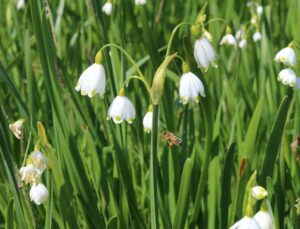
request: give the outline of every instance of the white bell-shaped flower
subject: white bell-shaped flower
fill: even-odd
[[[261,16],[263,12],[263,7],[260,5],[258,5],[256,9],[256,11],[257,15]]]
[[[23,181],[27,184],[32,184],[37,182],[40,176],[40,174],[36,167],[33,165],[31,164],[24,167],[20,168],[19,173],[21,177],[21,181]]]
[[[146,4],[146,0],[135,0],[135,5],[140,6],[141,5],[145,5]]]
[[[122,123],[124,121],[122,120],[126,120],[130,125],[135,117],[135,113],[136,114],[134,106],[130,100],[126,97],[124,93],[124,89],[121,89],[121,91],[117,97],[113,100],[109,108],[108,113],[109,118],[112,118],[115,123],[118,124]]]
[[[47,199],[49,195],[47,188],[43,184],[39,183],[40,184],[35,184],[31,187],[29,195],[30,195],[30,200],[34,202],[35,204],[39,205],[45,202]]]
[[[296,84],[296,80],[297,78],[295,73],[292,69],[289,68],[281,70],[278,77],[278,81],[282,82],[284,85],[288,85],[292,87],[294,87]]]
[[[255,219],[248,216],[246,216],[244,217],[229,228],[230,229],[260,229],[259,225],[258,224]]]
[[[37,151],[32,152],[30,156],[31,161],[33,165],[38,170],[40,174],[46,169],[48,160],[39,150],[35,150]]]
[[[111,15],[112,9],[112,3],[109,1],[108,1],[103,5],[102,10],[106,15]]]
[[[201,67],[207,70],[210,64],[215,67],[217,67],[216,60],[216,55],[214,50],[210,42],[205,37],[199,38],[201,39],[196,40],[194,50],[194,56],[196,61],[198,65],[198,67]]]
[[[20,119],[15,122],[11,124],[9,124],[9,127],[11,131],[12,131],[16,138],[21,139],[22,135],[23,125],[25,120],[24,119]]]
[[[17,10],[19,10],[26,8],[25,7],[25,0],[17,0],[17,6],[16,4]]]
[[[231,34],[225,34],[227,35],[223,36],[220,42],[220,45],[230,45],[235,46],[237,45],[235,37]]]
[[[147,133],[150,133],[152,129],[152,124],[153,112],[149,110],[144,117],[143,120],[144,131]]]
[[[291,66],[295,66],[297,62],[297,58],[295,53],[293,49],[294,48],[288,47],[285,48],[279,51],[276,55],[274,60],[278,62],[280,62],[286,65]]]
[[[247,41],[244,37],[241,41],[240,39],[239,45],[240,46],[238,47],[242,49],[247,47]]]
[[[258,31],[256,31],[253,35],[253,41],[256,42],[260,41],[262,38],[261,33]]]
[[[275,229],[275,226],[272,215],[267,211],[263,210],[261,210],[255,214],[254,217],[254,218],[258,224],[261,229]]]
[[[199,102],[199,94],[203,97],[205,97],[205,93],[203,84],[199,78],[194,74],[191,72],[187,72],[182,74],[180,81],[179,89],[179,93],[181,101],[183,104],[187,104],[191,98],[193,100],[196,102]]]
[[[89,97],[93,97],[94,95],[99,94],[102,98],[106,90],[105,89],[106,79],[105,70],[102,64],[102,53],[98,52],[95,58],[95,63],[88,67],[81,75],[75,88],[75,90],[80,91],[82,95],[88,95]]]
[[[253,197],[257,200],[260,200],[265,198],[268,194],[267,190],[264,188],[260,186],[256,186],[252,187],[251,191],[252,197]]]

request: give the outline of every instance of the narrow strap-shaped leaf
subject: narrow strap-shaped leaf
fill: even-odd
[[[177,229],[184,228],[184,227],[186,220],[188,210],[189,198],[189,193],[191,182],[191,177],[193,166],[193,160],[190,158],[188,158],[185,163],[182,174],[180,186],[178,198],[176,209],[175,216],[173,224],[173,228]]]
[[[285,125],[288,112],[288,110],[290,103],[290,97],[286,96],[285,96],[282,101],[276,115],[268,142],[262,167],[260,174],[259,181],[260,185],[265,186],[266,182],[266,177],[268,176],[272,176],[280,144]]]

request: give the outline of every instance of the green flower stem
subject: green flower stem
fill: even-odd
[[[166,57],[168,57],[170,53],[173,40],[176,33],[181,26],[185,25],[189,25],[191,26],[192,24],[188,22],[183,22],[179,24],[173,29],[173,30],[169,39],[166,53]]]
[[[226,25],[226,21],[224,19],[220,18],[214,18],[210,20],[206,23],[205,22],[205,26],[206,26],[211,23],[216,21],[220,21],[225,23]]]
[[[130,80],[135,79],[142,81],[147,90],[148,94],[150,95],[151,88],[150,87],[148,83],[144,77],[142,77],[134,75],[135,76],[131,76],[126,79],[123,83],[122,87],[124,88],[125,86],[129,84]]]
[[[151,143],[151,149],[150,170],[150,197],[151,205],[150,203],[151,209],[151,228],[154,229],[159,228],[158,219],[158,203],[157,194],[158,190],[157,175],[157,151],[158,125],[158,112],[159,106],[157,105],[153,105],[153,120],[152,124]]]
[[[103,46],[102,46],[100,50],[99,51],[99,52],[103,52],[101,51],[108,47],[114,47],[120,50],[128,59],[134,67],[136,70],[138,74],[141,78],[145,78],[143,74],[137,64],[133,59],[128,53],[127,51],[126,53],[126,50],[119,46],[115,44],[107,44]]]
[[[211,110],[209,108],[209,101],[200,100],[203,111],[205,123],[206,137],[205,155],[204,157],[203,168],[201,172],[200,182],[199,182],[195,201],[194,210],[192,214],[192,217],[191,222],[194,223],[196,222],[199,214],[201,203],[201,199],[206,185],[208,173],[209,163],[211,157],[211,153],[213,140],[213,126]]]
[[[46,210],[47,208],[46,212],[45,229],[51,229],[52,227],[52,221],[53,197],[53,181],[52,174],[51,170],[48,170],[47,173],[47,188],[49,192],[49,197],[47,201]]]

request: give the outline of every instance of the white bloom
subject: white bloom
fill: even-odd
[[[260,41],[262,37],[260,32],[258,31],[254,33],[253,36],[253,41],[255,42]]]
[[[17,6],[17,10],[19,10],[24,9],[25,5],[25,0],[18,0],[17,3],[16,8]]]
[[[210,64],[216,67],[217,67],[216,62],[215,64],[216,58],[215,52],[210,42],[204,37],[203,37],[195,41],[194,56],[198,65],[198,67],[202,67],[206,70],[207,70]]]
[[[139,6],[140,5],[145,5],[146,4],[146,0],[135,0],[135,5]]]
[[[220,45],[231,45],[236,46],[236,41],[235,37],[231,34],[225,34],[227,35],[223,36],[220,42]]]
[[[102,64],[100,64],[94,63],[86,69],[84,71],[81,75],[75,88],[78,92],[79,91],[81,90],[81,94],[84,95],[89,95],[87,96],[92,97],[97,94],[98,94],[103,97],[105,90],[105,85],[106,81],[105,70]]]
[[[289,47],[286,47],[278,52],[275,57],[275,61],[279,62],[283,62],[281,63],[292,66],[295,66],[297,62],[297,58],[295,53],[293,49]]]
[[[250,22],[252,22],[250,23],[254,25],[257,24],[257,16],[256,15],[252,15],[251,20]]]
[[[108,1],[103,5],[102,10],[106,15],[111,15],[112,9],[112,3]]]
[[[31,187],[29,195],[30,195],[30,200],[35,202],[35,204],[39,205],[43,203],[47,200],[49,194],[47,189],[44,184],[38,183],[40,184],[35,184]]]
[[[25,120],[24,119],[20,119],[15,122],[11,124],[9,124],[9,127],[11,131],[12,131],[16,138],[21,139],[23,126]]]
[[[247,47],[247,40],[246,39],[242,39],[239,43],[239,48],[243,48],[242,49]]]
[[[135,109],[131,101],[125,96],[120,95],[116,97],[111,104],[108,111],[109,118],[112,118],[115,123],[118,124],[120,123],[125,119],[130,125],[135,117]]]
[[[36,167],[30,164],[24,167],[20,168],[19,172],[21,176],[21,180],[25,182],[27,185],[28,183],[32,184],[38,181],[40,174]]]
[[[30,158],[34,167],[38,170],[40,174],[46,169],[48,160],[47,159],[41,152],[37,150],[37,151],[32,152],[30,156]]]
[[[261,229],[275,229],[275,225],[273,220],[273,216],[267,211],[261,210],[255,214],[254,218],[258,224]]]
[[[253,188],[252,186],[251,192],[252,196],[257,200],[260,200],[264,198],[268,195],[268,193],[265,188],[264,188],[260,186],[254,186]]]
[[[263,11],[263,8],[260,4],[258,7],[257,5],[256,11],[257,15],[260,15],[258,16],[262,15]]]
[[[281,70],[278,77],[278,81],[282,82],[284,85],[288,85],[292,87],[294,87],[296,83],[296,78],[297,78],[295,73],[292,69],[289,68]]]
[[[191,99],[198,103],[199,100],[199,94],[203,97],[205,97],[205,93],[203,84],[199,78],[194,74],[191,72],[187,72],[189,73],[183,73],[180,80],[179,93],[181,100],[183,104],[187,104],[189,101]]]
[[[259,225],[258,224],[255,219],[247,216],[244,217],[228,229],[260,229]]]
[[[143,120],[144,131],[148,133],[150,133],[152,129],[152,121],[153,113],[152,111],[148,111],[144,117]]]

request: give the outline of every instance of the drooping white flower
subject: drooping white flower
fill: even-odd
[[[259,225],[258,224],[255,219],[248,216],[246,216],[244,217],[229,228],[230,229],[260,229]]]
[[[75,88],[77,91],[81,91],[81,95],[89,95],[87,96],[92,97],[97,94],[98,94],[103,97],[105,90],[106,79],[105,70],[102,64],[96,63],[94,63],[86,69],[84,71],[81,75]]]
[[[45,202],[47,199],[49,195],[47,188],[43,184],[39,183],[40,184],[35,184],[31,187],[29,195],[30,195],[30,200],[34,202],[35,204],[39,205]]]
[[[198,65],[198,67],[202,67],[206,70],[207,70],[210,64],[215,67],[217,67],[216,62],[216,55],[214,50],[210,42],[204,37],[203,37],[195,41],[194,56],[196,61]]]
[[[256,31],[253,35],[253,41],[256,42],[260,41],[262,37],[260,32],[258,31]]]
[[[275,226],[272,215],[267,211],[263,210],[261,210],[255,214],[254,217],[254,218],[258,224],[261,229],[275,229]]]
[[[144,117],[143,120],[144,131],[147,133],[150,133],[152,129],[152,123],[153,113],[152,111],[148,111]]]
[[[27,185],[28,183],[32,184],[37,182],[40,176],[40,174],[36,167],[31,164],[24,167],[20,168],[19,172],[21,177],[21,180],[25,182]]]
[[[264,188],[260,186],[254,186],[254,188],[253,186],[251,190],[252,198],[253,196],[256,200],[260,200],[264,198],[268,195],[268,193],[265,188]]]
[[[256,9],[256,11],[257,15],[261,16],[263,12],[263,7],[260,5],[258,5]]]
[[[35,150],[37,151],[32,152],[30,156],[31,161],[33,165],[38,170],[40,174],[46,169],[48,160],[47,159],[39,150]]]
[[[247,47],[247,40],[243,38],[244,39],[240,40],[239,44],[239,48],[241,48],[242,49]]]
[[[146,4],[146,0],[135,0],[135,5],[139,6],[140,5],[145,5]]]
[[[16,8],[17,6],[17,10],[19,10],[24,9],[25,5],[25,0],[18,0],[17,3]]]
[[[223,36],[220,42],[220,45],[231,45],[236,46],[237,44],[236,45],[236,40],[234,36],[231,34],[225,34],[227,35]]]
[[[112,9],[112,3],[109,1],[108,1],[103,5],[102,10],[106,15],[111,15]]]
[[[119,95],[115,98],[114,99],[109,108],[108,113],[109,118],[112,118],[115,123],[118,124],[124,121],[125,119],[130,125],[135,117],[135,110],[134,106],[130,100],[124,95],[121,94],[123,93],[119,93]]]
[[[199,78],[194,74],[191,72],[186,72],[188,73],[183,73],[180,80],[179,91],[180,98],[182,103],[186,105],[189,101],[191,99],[198,103],[199,99],[199,94],[203,97],[205,97],[205,93],[203,84]]]
[[[280,62],[289,66],[295,66],[297,62],[297,58],[295,53],[292,47],[286,47],[278,52],[275,57],[275,61]]]
[[[294,87],[296,84],[296,80],[297,78],[295,73],[292,69],[289,68],[281,70],[278,77],[278,81],[282,82],[284,85],[288,85],[292,87]]]
[[[11,131],[12,131],[16,138],[21,139],[22,133],[23,125],[25,121],[24,119],[20,119],[15,122],[11,124],[9,124],[9,127]]]

